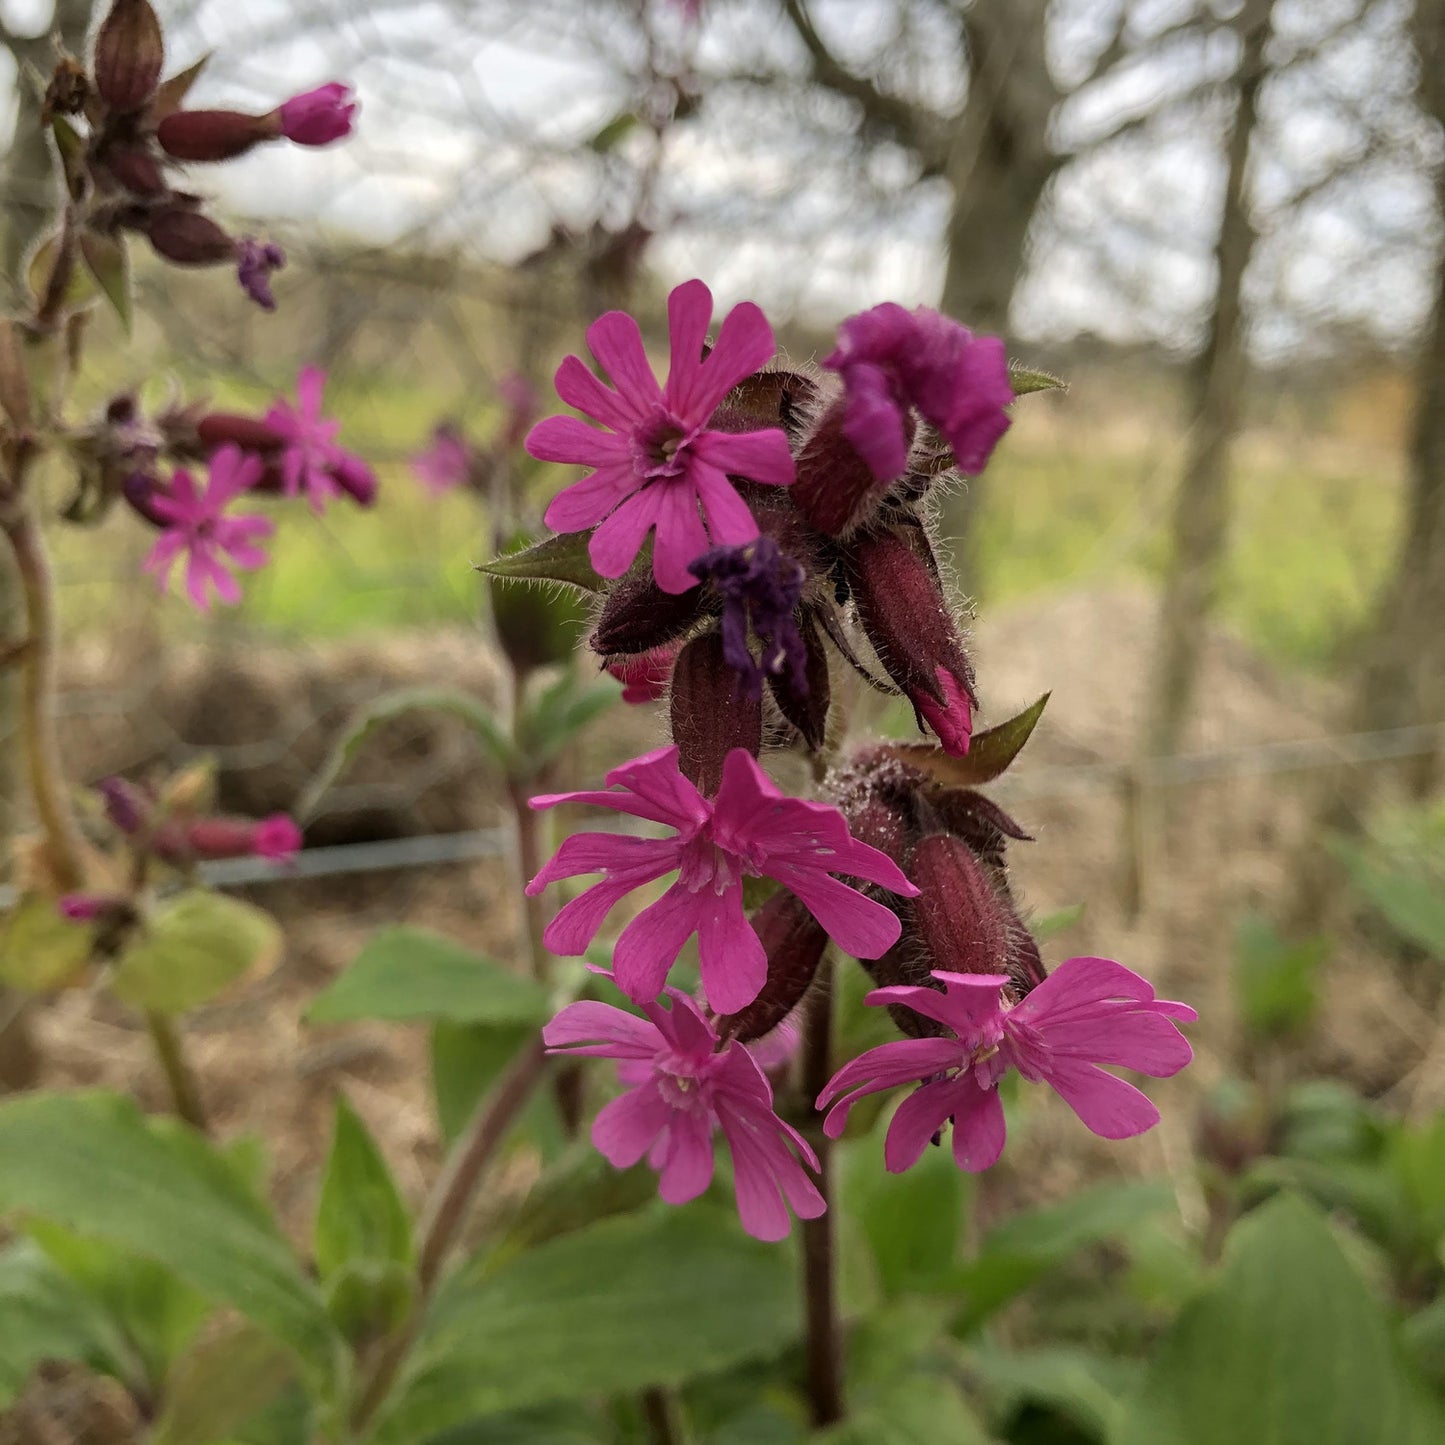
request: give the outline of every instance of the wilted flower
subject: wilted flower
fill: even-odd
[[[592,1142],[615,1167],[626,1168],[645,1158],[660,1173],[659,1191],[664,1201],[681,1205],[705,1192],[714,1174],[713,1135],[720,1129],[733,1158],[735,1195],[743,1227],[757,1239],[772,1241],[784,1238],[790,1229],[789,1208],[802,1219],[821,1216],[827,1205],[802,1166],[817,1170],[818,1161],[803,1137],[774,1114],[772,1091],[758,1062],[735,1040],[720,1048],[717,1034],[694,1002],[679,990],[668,988],[666,1003],[643,1001],[643,1019],[601,1002],[583,1001],[568,1005],[542,1030],[550,1053],[618,1059],[620,1079],[629,1089],[599,1111],[592,1128]]]
[[[897,478],[906,470],[908,449],[905,412],[912,405],[943,434],[952,449],[960,469],[969,475],[981,471],[1010,421],[1004,408],[1014,400],[1003,342],[997,337],[979,336],[936,311],[921,307],[911,312],[894,303],[886,303],[848,319],[839,329],[838,346],[821,364],[842,374],[848,398],[844,432],[880,480]]]
[[[249,298],[266,311],[275,311],[276,305],[270,282],[271,274],[286,265],[285,251],[275,242],[263,242],[253,237],[243,237],[236,244],[238,282]]]
[[[209,610],[211,592],[231,605],[240,600],[240,588],[229,568],[254,569],[264,565],[268,557],[255,543],[273,533],[274,523],[260,515],[225,516],[226,508],[260,479],[264,467],[258,458],[243,454],[236,446],[224,446],[211,457],[208,483],[203,493],[186,470],[173,473],[168,492],[152,494],[148,505],[165,527],[145,561],[143,569],[157,576],[162,589],[166,586],[175,562],[186,555],[186,592],[195,606],[202,611]]]
[[[910,898],[918,892],[888,857],[852,838],[842,814],[829,805],[784,796],[745,750],[735,748],[726,759],[716,796],[709,801],[678,770],[678,748],[669,746],[614,768],[605,778],[611,790],[544,795],[530,801],[539,810],[567,803],[593,804],[672,826],[677,836],[662,840],[607,833],[574,833],[526,888],[534,896],[555,880],[598,872],[604,877],[561,909],[544,933],[547,946],[560,955],[581,955],[614,905],[630,892],[677,869],[678,880],[624,928],[613,954],[618,984],[636,1001],[655,999],[685,941],[697,934],[703,986],[710,1006],[719,1014],[736,1012],[756,999],[767,977],[767,952],[743,912],[743,878],[771,876],[797,896],[845,953],[876,958],[898,939],[901,923],[892,911],[830,875],[836,872],[866,880]]]
[[[807,577],[801,563],[781,551],[774,539],[765,535],[740,546],[714,548],[692,562],[688,568],[699,581],[711,581],[723,600],[721,631],[726,661],[743,679],[752,697],[760,697],[764,680],[788,670],[795,690],[807,695],[806,652],[794,614]],[[762,645],[761,661],[755,661],[748,647],[749,626]]]
[[[1022,1000],[1014,1003],[1007,975],[933,972],[944,988],[897,986],[873,990],[865,1001],[875,1005],[902,1005],[946,1027],[955,1037],[907,1038],[873,1048],[840,1069],[817,1100],[818,1109],[829,1108],[824,1131],[834,1139],[843,1132],[851,1105],[863,1096],[911,1083],[922,1085],[897,1108],[885,1139],[885,1163],[891,1173],[909,1169],[946,1122],[953,1122],[953,1153],[960,1168],[974,1173],[988,1168],[999,1159],[1005,1140],[1004,1111],[995,1085],[1010,1066],[1032,1082],[1048,1082],[1095,1135],[1116,1140],[1143,1133],[1159,1121],[1158,1108],[1136,1088],[1099,1067],[1112,1064],[1157,1077],[1170,1077],[1191,1062],[1192,1050],[1173,1020],[1193,1021],[1198,1015],[1186,1004],[1157,1000],[1148,981],[1112,960],[1085,957],[1069,959]]]
[[[787,486],[795,476],[786,436],[779,428],[736,434],[706,429],[723,398],[734,385],[767,363],[776,350],[772,331],[759,308],[744,301],[727,315],[711,353],[702,355],[713,304],[708,287],[695,279],[676,288],[668,298],[672,361],[665,389],[659,387],[648,363],[636,321],[624,312],[609,312],[588,328],[587,344],[618,390],[605,387],[577,356],[566,357],[555,376],[557,391],[564,401],[604,425],[602,432],[573,417],[551,417],[538,424],[527,437],[527,450],[540,460],[593,467],[592,474],[558,494],[548,507],[544,521],[558,533],[595,528],[588,547],[593,567],[605,578],[626,573],[650,533],[654,532],[653,571],[659,587],[678,594],[696,585],[687,565],[713,545],[735,545],[756,539],[760,528],[728,477],[739,476],[761,484]]]

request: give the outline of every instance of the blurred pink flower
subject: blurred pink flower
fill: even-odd
[[[207,488],[201,493],[189,472],[178,469],[171,478],[168,492],[152,494],[149,505],[164,528],[144,563],[144,570],[155,575],[164,590],[175,562],[186,555],[186,593],[201,612],[209,610],[212,594],[232,605],[240,600],[241,590],[230,568],[255,569],[265,565],[268,556],[255,543],[273,534],[273,521],[258,515],[225,516],[225,509],[259,480],[264,470],[261,460],[229,444],[211,455]]]
[[[542,1030],[548,1052],[618,1059],[620,1078],[629,1088],[599,1111],[592,1128],[592,1142],[614,1167],[627,1168],[645,1158],[660,1174],[659,1191],[664,1201],[681,1205],[705,1192],[714,1174],[713,1136],[719,1128],[733,1157],[735,1195],[744,1230],[760,1240],[777,1241],[790,1230],[789,1206],[800,1219],[822,1215],[827,1205],[803,1168],[818,1169],[818,1161],[804,1138],[775,1115],[771,1087],[747,1049],[733,1040],[719,1051],[717,1034],[694,1002],[676,989],[665,991],[670,1007],[654,1001],[642,1003],[643,1019],[600,1001],[569,1004]]]
[[[64,895],[57,900],[57,907],[60,915],[72,922],[93,922],[115,906],[117,899],[111,896],[85,893],[73,893]]]
[[[198,860],[215,860],[255,856],[279,863],[291,862],[303,845],[302,831],[287,814],[278,813],[259,820],[240,817],[216,816],[185,821],[173,819],[162,824],[151,837],[151,847],[157,856],[174,863],[188,863]]]
[[[628,705],[647,704],[661,699],[666,693],[678,650],[675,644],[652,649],[641,654],[611,658],[605,665],[606,671],[622,684],[621,700]]]
[[[307,366],[297,376],[297,406],[281,399],[272,405],[262,422],[277,439],[280,446],[279,463],[284,491],[289,496],[305,495],[314,511],[320,513],[328,500],[345,492],[364,505],[374,500],[377,485],[374,473],[362,459],[344,450],[335,442],[341,424],[320,414],[326,375],[319,367]]]
[[[612,770],[605,779],[611,790],[535,796],[530,805],[540,810],[566,803],[593,804],[669,825],[677,835],[666,840],[605,833],[574,833],[526,887],[533,896],[556,880],[597,872],[604,877],[562,908],[546,929],[546,945],[561,956],[583,954],[612,907],[630,892],[677,869],[677,882],[625,926],[614,949],[618,985],[639,1002],[655,999],[685,941],[697,934],[703,988],[710,1007],[718,1014],[735,1013],[756,999],[767,977],[767,953],[744,913],[743,880],[746,876],[771,876],[797,896],[844,952],[867,959],[880,956],[897,941],[902,925],[891,910],[830,875],[836,872],[876,883],[906,897],[918,892],[887,855],[852,838],[842,813],[829,805],[784,796],[747,751],[735,748],[727,756],[716,797],[708,801],[679,770],[677,746],[654,751]]]
[[[944,988],[897,986],[873,990],[865,1000],[872,1005],[903,1005],[951,1030],[955,1038],[907,1038],[873,1048],[840,1069],[817,1100],[818,1109],[829,1108],[824,1131],[835,1139],[843,1132],[850,1107],[862,1096],[914,1082],[922,1085],[897,1108],[885,1139],[885,1162],[890,1173],[908,1170],[947,1121],[953,1123],[953,1152],[959,1168],[975,1173],[996,1163],[1005,1143],[1005,1119],[996,1084],[1010,1066],[1032,1082],[1048,1082],[1095,1135],[1116,1140],[1143,1133],[1159,1121],[1158,1109],[1141,1091],[1099,1067],[1108,1064],[1163,1078],[1177,1073],[1192,1060],[1192,1049],[1173,1021],[1198,1017],[1186,1004],[1157,1000],[1148,981],[1110,959],[1070,958],[1016,1005],[1004,991],[1011,981],[1004,975],[933,972]]]
[[[895,303],[885,303],[846,320],[839,329],[837,346],[821,365],[842,373],[848,402],[843,432],[881,481],[896,478],[906,470],[908,446],[905,413],[912,405],[943,434],[964,474],[980,473],[1011,420],[1004,408],[1014,400],[1003,341],[995,336],[976,336],[969,329],[927,307],[909,311]]]
[[[358,104],[349,86],[339,82],[332,82],[291,98],[278,108],[282,134],[292,142],[305,146],[324,146],[349,136],[352,131]]]
[[[676,288],[668,298],[671,365],[665,388],[660,388],[648,363],[636,321],[624,312],[608,312],[587,333],[588,346],[618,390],[603,385],[577,356],[567,356],[555,375],[556,389],[564,401],[603,425],[602,432],[573,417],[551,417],[539,423],[527,437],[527,451],[540,460],[589,466],[592,474],[557,494],[544,514],[547,525],[563,534],[596,527],[588,546],[592,564],[603,577],[621,577],[653,531],[653,574],[662,590],[681,594],[697,584],[687,565],[715,545],[748,543],[759,535],[758,523],[728,477],[738,476],[760,484],[786,486],[794,481],[794,465],[784,433],[776,428],[739,434],[706,429],[730,388],[762,367],[776,353],[772,330],[756,304],[742,302],[727,315],[711,353],[702,357],[714,302],[707,286],[695,279]]]
[[[507,408],[505,424],[500,434],[502,445],[509,450],[521,444],[539,408],[538,397],[530,382],[518,372],[508,372],[498,383],[497,392]]]
[[[263,242],[253,237],[243,237],[237,243],[237,272],[240,285],[249,298],[266,311],[275,311],[276,303],[270,281],[272,273],[285,267],[286,261],[284,250],[275,242]]]
[[[459,428],[447,421],[435,426],[429,446],[412,458],[410,465],[414,476],[434,496],[440,496],[464,484],[468,479],[472,462],[471,450],[464,435]]]

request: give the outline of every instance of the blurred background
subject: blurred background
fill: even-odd
[[[1165,1125],[1124,1150],[1047,1111],[989,1183],[985,1221],[1099,1179],[1146,1172],[1172,1180],[1185,1221],[1208,1219],[1195,1154],[1228,1171],[1272,1141],[1286,1087],[1323,1078],[1414,1124],[1445,1111],[1445,1034],[1439,1011],[1445,941],[1445,314],[1441,301],[1445,173],[1445,0],[642,0],[256,0],[159,3],[174,64],[217,53],[191,103],[255,109],[334,77],[354,83],[364,106],[356,139],[331,151],[260,150],[213,180],[233,229],[272,233],[290,253],[270,317],[214,277],[141,264],[137,332],[95,346],[94,397],[179,384],[236,408],[262,406],[310,362],[326,368],[344,441],[382,472],[378,506],[289,521],[239,609],[201,621],[138,573],[144,540],[116,530],[58,538],[68,650],[65,747],[86,779],[217,757],[225,806],[257,814],[295,806],[355,708],[397,685],[445,681],[496,699],[502,686],[474,565],[492,552],[491,518],[465,490],[432,496],[407,465],[445,419],[483,447],[505,423],[501,379],[522,374],[551,410],[550,371],[602,309],[630,308],[655,340],[668,287],[701,275],[724,307],[746,297],[763,305],[794,365],[825,355],[840,318],[883,300],[930,305],[1007,339],[1011,357],[1067,379],[1068,392],[1026,398],[987,473],[951,496],[941,516],[959,595],[970,599],[984,720],[997,722],[1051,689],[1043,725],[996,795],[1037,835],[1013,860],[1051,961],[1091,951],[1119,958],[1199,1008],[1198,1066],[1160,1088]],[[224,1118],[278,1127],[282,1206],[307,1198],[338,1073],[415,1186],[436,1159],[418,1052],[392,1032],[304,1033],[299,1009],[378,924],[409,917],[489,947],[506,943],[516,919],[500,780],[462,727],[409,717],[382,728],[316,806],[307,835],[327,876],[254,885],[291,929],[288,963],[265,985],[196,1019],[197,1058]],[[87,996],[69,995],[33,1021],[43,1079],[149,1087],[144,1043]],[[79,49],[93,16],[89,0],[2,0],[0,84],[14,96],[27,64],[47,70],[55,28]],[[49,157],[13,102],[6,106],[5,259],[13,275],[50,204]],[[644,709],[597,725],[578,779],[657,736]]]

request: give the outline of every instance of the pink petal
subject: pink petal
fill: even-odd
[[[1006,1140],[1006,1124],[1002,1101],[996,1089],[982,1089],[974,1084],[960,1091],[959,1103],[953,1114],[953,1152],[958,1167],[968,1172],[980,1172],[989,1168],[999,1160]]]
[[[563,906],[544,929],[544,943],[551,952],[560,956],[578,956],[584,953],[613,907],[635,889],[629,877],[619,879],[610,877],[595,884]]]
[[[144,571],[156,575],[162,587],[166,585],[170,571],[185,545],[185,539],[181,533],[173,531],[164,531],[159,536],[142,564]]]
[[[1154,990],[1146,979],[1113,960],[1093,957],[1080,957],[1066,960],[1023,1000],[1015,1011],[1017,1017],[1036,1027],[1047,1027],[1049,1022],[1109,1015],[1112,1011],[1108,1001],[1119,1000],[1146,1003],[1154,999]]]
[[[704,1017],[694,1000],[679,989],[669,987],[661,992],[666,1004],[660,1001],[642,1001],[642,1009],[669,1047],[676,1053],[705,1061],[710,1060],[718,1042],[717,1033]]]
[[[871,1005],[902,1004],[951,1028],[961,1039],[974,1038],[999,1025],[1003,1015],[1000,991],[1009,981],[1007,975],[963,975],[935,971],[934,976],[945,983],[945,992],[926,987],[894,986],[871,991],[864,1000]]]
[[[698,894],[699,954],[702,984],[710,1007],[719,1015],[738,1012],[756,1000],[767,979],[768,966],[766,950],[745,916],[741,884],[735,884],[719,895],[704,892]]]
[[[762,431],[739,434],[707,431],[697,437],[691,445],[692,455],[726,473],[739,476],[762,485],[789,486],[795,479],[795,464],[784,433],[776,428]]]
[[[663,591],[678,595],[696,586],[697,580],[688,569],[688,564],[709,550],[709,540],[698,510],[697,494],[690,484],[671,483],[652,489],[659,493],[653,560],[654,578]]]
[[[614,1006],[595,1001],[585,1000],[568,1005],[542,1028],[543,1039],[549,1050],[565,1049],[569,1052],[590,1056],[649,1060],[655,1057],[661,1044],[656,1028],[650,1023]]]
[[[680,773],[677,746],[668,746],[632,759],[611,770],[604,779],[613,791],[585,791],[534,796],[528,803],[534,809],[544,809],[566,803],[594,804],[673,826],[689,836],[710,816],[711,809],[692,783]]]
[[[601,1109],[595,1119],[591,1133],[592,1144],[616,1167],[626,1168],[640,1161],[648,1152],[653,1143],[672,1120],[674,1112],[662,1097],[655,1083],[649,1082],[619,1096]]]
[[[317,366],[306,366],[297,375],[297,396],[301,415],[308,420],[317,420],[320,416],[326,378],[326,372]]]
[[[1154,1127],[1160,1116],[1156,1107],[1143,1093],[1130,1084],[1091,1064],[1075,1060],[1058,1060],[1045,1075],[1046,1081],[1060,1094],[1087,1127],[1097,1135],[1111,1140],[1132,1137]]]
[[[765,863],[762,870],[779,881],[799,898],[837,945],[853,957],[870,959],[879,957],[896,943],[901,933],[901,921],[891,910],[819,870],[802,869],[790,864],[776,865]]]
[[[631,566],[646,539],[648,533],[657,522],[665,492],[657,484],[641,490],[633,492],[598,526],[589,543],[589,557],[595,570],[603,577],[614,578],[622,576]],[[696,585],[696,580],[689,577],[689,585]]]
[[[683,1204],[701,1195],[711,1182],[714,1170],[714,1155],[711,1141],[712,1123],[710,1116],[675,1111],[666,1135],[665,1155],[661,1163],[660,1196],[669,1204]]]
[[[710,466],[694,463],[689,470],[689,475],[702,507],[711,541],[715,545],[736,546],[755,540],[759,535],[759,527],[750,510],[723,473]]]
[[[589,329],[586,337],[589,348],[615,385],[622,403],[638,411],[648,410],[661,401],[662,393],[648,362],[637,323],[629,314],[614,310],[599,318]]]
[[[564,402],[618,432],[626,431],[641,418],[641,411],[602,383],[578,356],[568,355],[561,364],[554,377],[557,392]]]
[[[625,876],[633,887],[640,886],[679,865],[680,848],[675,840],[642,838],[621,834],[586,832],[570,835],[551,859],[526,886],[527,896],[536,896],[549,884],[558,880],[591,873],[605,873],[619,881]]]
[[[976,1086],[952,1079],[925,1084],[905,1098],[898,1106],[889,1125],[885,1141],[885,1165],[888,1172],[901,1173],[912,1167],[952,1114],[965,1090]]]
[[[777,352],[772,330],[761,310],[752,302],[742,302],[731,310],[722,325],[712,352],[695,374],[669,380],[668,400],[678,412],[699,425],[710,418],[725,395],[738,382],[761,369]]]
[[[538,422],[527,435],[525,447],[529,454],[539,460],[557,463],[596,466],[615,464],[627,459],[629,455],[625,438],[612,431],[600,431],[575,418],[568,416],[553,416]]]
[[[936,1073],[959,1066],[965,1057],[956,1041],[935,1038],[911,1039],[893,1041],[870,1049],[838,1070],[815,1102],[818,1109],[831,1108],[825,1121],[825,1132],[831,1138],[838,1138],[846,1125],[846,1116],[853,1103],[868,1094],[882,1092],[906,1083],[918,1083]]]
[[[1155,1013],[1131,1012],[1119,1014],[1108,1020],[1091,1020],[1039,1029],[1039,1033],[1049,1057],[1073,1059],[1127,1068],[1159,1078],[1171,1077],[1192,1062],[1193,1049],[1171,1020]]]
[[[698,930],[701,908],[699,896],[675,883],[662,897],[639,913],[624,929],[616,942],[613,959],[617,984],[634,1000],[651,1000],[661,990],[668,972],[686,941]]]
[[[668,298],[669,333],[671,361],[664,397],[667,405],[680,415],[698,424],[708,419],[715,407],[709,408],[705,415],[693,417],[688,410],[688,398],[703,365],[703,349],[713,310],[713,297],[703,281],[693,279],[673,289]]]
[[[735,1193],[741,1221],[747,1233],[761,1240],[773,1242],[786,1238],[791,1225],[787,1204],[791,1203],[800,1218],[816,1218],[826,1210],[826,1202],[776,1132],[779,1122],[770,1114],[762,1115],[734,1106],[731,1101],[719,1100],[719,1119],[733,1159]]]

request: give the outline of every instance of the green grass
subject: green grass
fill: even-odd
[[[489,407],[410,379],[353,377],[328,389],[328,408],[343,418],[343,441],[378,462],[383,492],[374,510],[335,505],[320,520],[295,505],[273,504],[279,524],[271,566],[250,580],[238,621],[286,637],[334,637],[471,620],[479,608],[479,581],[471,567],[488,554],[490,531],[483,509],[468,495],[434,500],[418,486],[404,463],[441,415],[460,415],[479,438],[490,429]],[[1222,618],[1269,658],[1284,665],[1326,669],[1361,622],[1390,555],[1401,490],[1398,459],[1384,451],[1376,459],[1312,442],[1307,453],[1270,437],[1249,439],[1237,449],[1234,523],[1221,600]],[[1165,532],[1180,450],[1178,438],[1140,428],[1138,437],[1103,430],[1091,438],[1063,414],[1033,428],[1022,422],[1004,442],[982,482],[977,576],[960,579],[984,606],[999,606],[1040,592],[1159,577],[1165,554]],[[117,515],[102,531],[111,554],[105,568],[95,568],[96,537],[65,531],[57,540],[66,624],[103,632],[148,582],[133,571],[148,540]],[[251,381],[187,378],[187,392],[208,391],[216,406],[260,410],[272,393]],[[161,627],[184,634],[198,629],[185,608],[175,602],[161,611]]]

